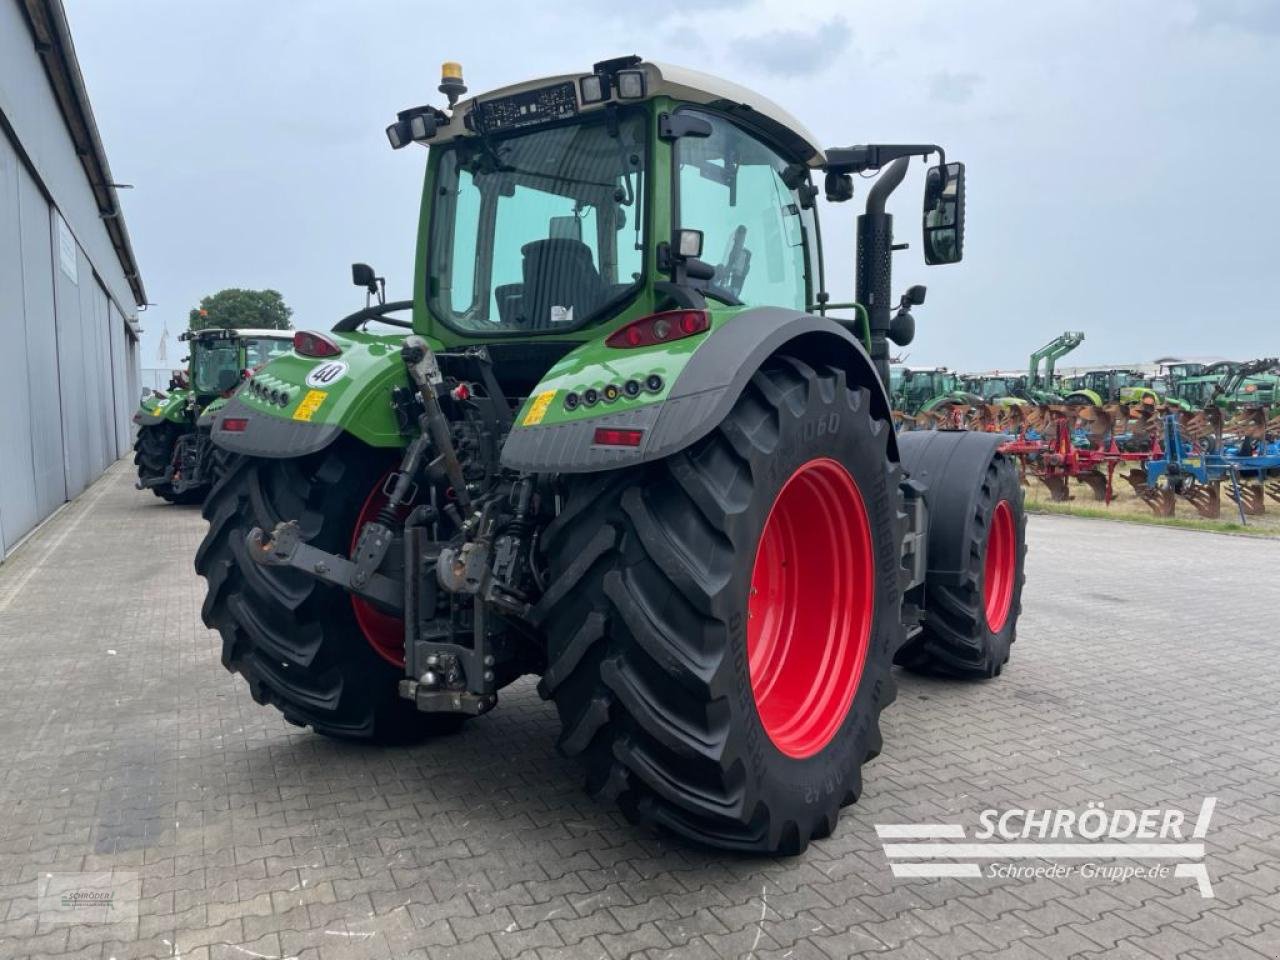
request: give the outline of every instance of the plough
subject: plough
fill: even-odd
[[[1084,483],[1092,492],[1094,499],[1109,504],[1113,497],[1113,483],[1116,469],[1126,464],[1141,464],[1160,453],[1158,441],[1148,450],[1124,449],[1121,444],[1130,445],[1133,434],[1119,435],[1110,430],[1115,418],[1100,412],[1086,429],[1083,444],[1080,430],[1072,428],[1077,415],[1067,408],[1051,409],[1048,430],[1032,435],[1030,430],[1001,445],[1001,451],[1020,460],[1024,482],[1028,474],[1045,484],[1053,501],[1064,502],[1073,499],[1069,485],[1071,478]]]
[[[1073,500],[1069,481],[1076,480],[1088,487],[1094,499],[1109,505],[1114,497],[1114,482],[1117,472],[1158,517],[1172,516],[1178,499],[1187,501],[1202,517],[1213,519],[1221,516],[1223,484],[1243,518],[1264,514],[1267,498],[1280,504],[1280,412],[1260,406],[1231,410],[1217,404],[1190,411],[1146,398],[1140,403],[1032,403],[1024,400],[949,404],[913,415],[894,414],[899,429],[969,430],[1005,435],[1000,451],[1019,460],[1021,482],[1041,481],[1055,503]]]
[[[1206,435],[1189,431],[1175,414],[1166,415],[1163,424],[1163,456],[1149,460],[1145,466],[1146,489],[1141,495],[1157,516],[1172,516],[1177,497],[1185,498],[1204,518],[1217,519],[1221,514],[1223,483],[1229,483],[1229,495],[1236,505],[1243,524],[1246,516],[1263,515],[1267,497],[1280,504],[1280,441],[1268,440],[1280,426],[1280,416],[1268,421],[1265,410],[1254,411],[1245,411],[1230,424],[1240,440],[1224,444],[1222,431]]]

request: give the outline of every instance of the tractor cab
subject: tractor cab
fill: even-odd
[[[892,325],[894,343],[907,344],[915,328],[908,307],[923,301],[924,287],[911,288],[894,317],[888,291],[871,291],[872,283],[888,280],[888,247],[869,236],[865,247],[877,255],[858,267],[869,279],[858,292],[858,303],[832,304],[824,286],[813,177],[822,173],[828,198],[837,202],[853,195],[852,176],[895,167],[895,174],[870,196],[868,212],[882,219],[884,199],[902,177],[908,157],[942,153],[934,144],[822,149],[803,124],[772,101],[730,82],[682,68],[627,57],[597,63],[588,74],[568,74],[507,87],[467,100],[459,66],[447,63],[440,88],[451,108],[420,107],[402,112],[386,132],[395,149],[415,142],[430,146],[415,285],[414,328],[444,346],[485,343],[498,370],[511,380],[511,360],[529,363],[530,350],[507,350],[503,342],[545,340],[533,353],[542,363],[600,336],[600,326],[616,329],[665,311],[698,310],[704,319],[631,334],[647,344],[697,335],[745,308],[764,306],[819,313],[860,307],[845,323],[876,356],[887,381],[887,355],[882,342]],[[927,263],[955,263],[962,254],[963,166],[954,163],[929,173],[923,233]]]
[[[429,144],[427,205],[419,255],[415,323],[420,331],[448,343],[536,337],[572,342],[590,338],[590,328],[672,307],[774,305],[804,310],[823,288],[811,171],[822,166],[825,154],[799,121],[765,98],[713,77],[632,57],[598,63],[590,74],[564,75],[505,88],[457,103],[465,89],[455,64],[446,66],[451,113],[426,107],[404,112],[387,131],[392,145]]]
[[[185,332],[178,339],[190,343],[190,383],[198,405],[203,406],[217,397],[228,395],[237,388],[249,372],[290,349],[293,332],[275,329],[212,328]]]

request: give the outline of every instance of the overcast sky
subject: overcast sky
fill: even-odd
[[[227,286],[276,287],[294,309],[295,326],[325,328],[364,301],[348,279],[352,260],[367,260],[387,276],[390,296],[409,297],[424,150],[391,151],[382,132],[399,108],[443,100],[436,91],[441,60],[460,60],[472,94],[536,76],[588,70],[596,60],[632,53],[702,69],[757,89],[789,108],[826,144],[934,141],[968,166],[966,257],[960,265],[924,268],[917,239],[922,167],[895,194],[898,233],[913,249],[896,255],[895,288],[919,281],[930,287],[909,360],[968,369],[1022,366],[1029,352],[1062,329],[1084,329],[1088,339],[1067,363],[1138,361],[1168,354],[1250,357],[1280,353],[1278,227],[1280,204],[1280,0],[895,1],[563,0],[559,3],[434,3],[417,0],[218,0],[63,0],[115,180],[137,185],[121,197],[152,308],[144,314],[143,367],[156,366],[160,330],[176,336],[199,297]],[[869,184],[859,181],[855,203],[822,207],[829,287],[835,300],[852,298],[852,224]]]

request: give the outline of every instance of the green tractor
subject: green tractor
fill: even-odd
[[[894,371],[890,381],[897,381],[897,386],[892,395],[893,410],[909,416],[934,412],[946,407],[958,404],[969,405],[982,402],[980,396],[964,388],[958,375],[944,367],[928,368],[904,367]]]
[[[1129,405],[1157,406],[1164,402],[1162,397],[1150,384],[1150,380],[1138,371],[1127,369],[1112,369],[1087,372],[1069,379],[1063,384],[1064,399],[1067,404],[1102,406],[1114,403]]]
[[[1065,331],[1031,354],[1029,364],[1029,372],[1022,390],[1018,395],[1033,403],[1042,404],[1054,404],[1063,402],[1060,387],[1055,374],[1055,366],[1057,361],[1077,348],[1085,339],[1084,333],[1077,331]],[[1045,363],[1043,373],[1041,371],[1041,362]]]
[[[232,329],[205,329],[184,332],[179,339],[190,344],[187,369],[175,371],[167,392],[152,391],[146,395],[132,418],[138,429],[134,447],[138,476],[137,489],[150,489],[156,495],[172,503],[199,503],[217,476],[222,459],[210,441],[213,414],[248,375],[249,371],[290,348],[293,331]]]
[[[1199,410],[1214,407],[1233,409],[1249,406],[1273,407],[1280,403],[1280,362],[1275,358],[1265,358],[1247,362],[1219,361],[1206,364],[1193,362],[1165,362],[1162,366],[1163,379],[1168,383],[1167,400],[1187,410]]]
[[[967,374],[960,378],[960,389],[981,399],[985,403],[1003,406],[1023,405],[1027,403],[1023,396],[1027,388],[1027,378],[1022,376],[1012,376],[1001,374]]]
[[[954,263],[962,257],[964,169],[931,143],[823,149],[799,122],[765,97],[702,73],[626,57],[466,99],[459,68],[448,64],[440,88],[450,105],[406,110],[387,131],[392,146],[428,145],[410,330],[303,331],[214,416],[214,442],[238,455],[204,505],[209,528],[195,562],[208,587],[202,617],[221,634],[223,665],[245,678],[255,699],[323,735],[393,743],[446,732],[495,708],[501,688],[530,673],[563,722],[558,749],[583,761],[589,790],[637,819],[718,848],[793,854],[833,830],[841,808],[862,793],[862,766],[882,750],[879,714],[896,696],[892,664],[953,677],[988,678],[1000,673],[1014,638],[1023,582],[1025,520],[1016,470],[991,435],[934,432],[898,437],[887,397],[889,342],[910,343],[919,292],[891,303],[892,218],[885,205],[915,156],[940,155],[925,177],[923,244],[926,263]],[[834,202],[850,200],[856,175],[877,174],[859,222],[855,316],[843,321],[827,316],[814,175]]]

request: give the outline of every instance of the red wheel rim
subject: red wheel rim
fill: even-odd
[[[351,604],[357,623],[369,644],[380,657],[402,670],[405,666],[404,619],[385,613],[368,601],[353,594],[351,598]],[[378,482],[368,496],[358,516],[353,531],[349,552],[354,553],[359,534],[366,523],[375,520],[388,499],[383,491],[389,471]],[[403,508],[398,515],[403,515]]]
[[[984,568],[984,604],[986,621],[991,632],[998,633],[1003,629],[1011,611],[1016,569],[1016,540],[1012,511],[1007,500],[1000,500],[994,509],[987,541]]]
[[[775,747],[794,759],[812,756],[829,744],[848,714],[864,668],[873,620],[875,575],[871,532],[861,493],[847,470],[835,460],[819,457],[800,466],[784,484],[770,510],[755,554],[748,607],[747,644],[752,691],[760,720]]]

